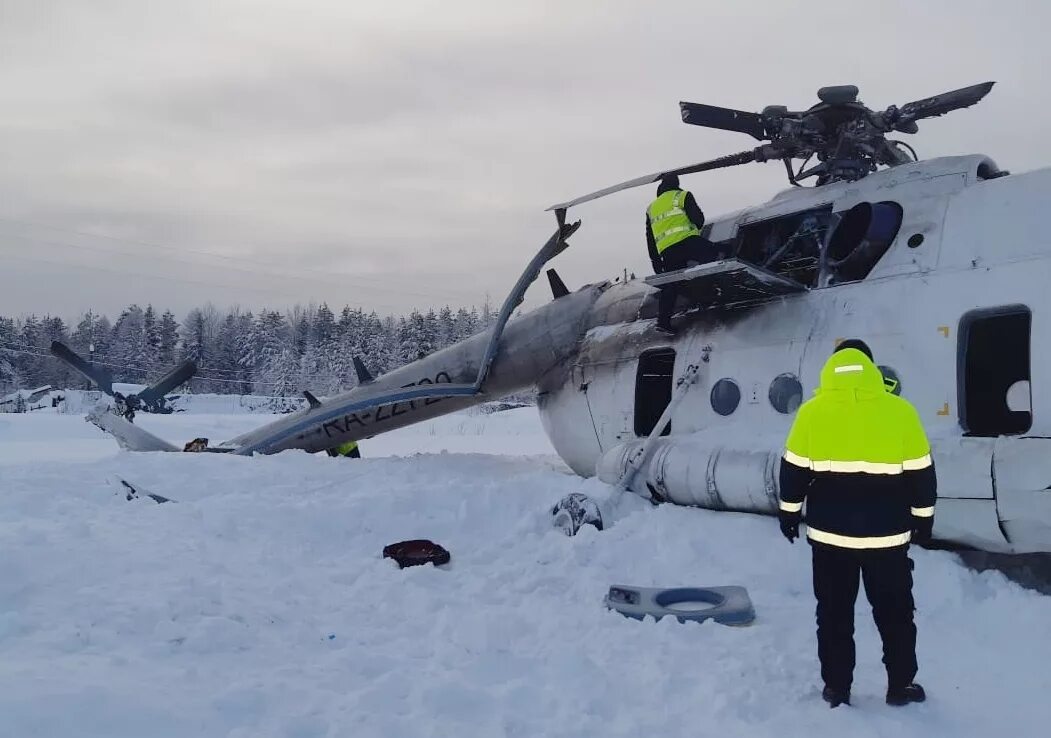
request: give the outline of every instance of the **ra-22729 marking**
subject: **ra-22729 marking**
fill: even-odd
[[[367,421],[378,423],[416,409],[417,401],[411,400],[407,403],[397,402],[391,405],[376,407],[375,412],[351,413],[323,424],[326,437],[348,433],[353,425],[365,426]],[[415,382],[402,385],[402,389],[409,388],[420,385],[448,383],[452,382],[450,375],[444,371],[440,371],[433,380],[427,377]],[[424,398],[423,405],[431,405],[439,402],[444,398]],[[405,404],[409,405],[408,409],[403,408]]]

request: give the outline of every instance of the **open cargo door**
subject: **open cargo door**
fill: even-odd
[[[680,301],[687,300],[691,307],[712,307],[757,302],[806,291],[808,288],[799,282],[738,259],[731,258],[652,276],[646,278],[645,283],[658,288],[675,287],[678,291]]]

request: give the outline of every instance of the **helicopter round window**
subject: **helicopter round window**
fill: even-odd
[[[881,372],[883,376],[885,385],[888,391],[895,395],[901,395],[901,384],[900,379],[896,371],[891,367],[884,365],[879,365],[878,368]]]
[[[739,405],[741,397],[741,393],[737,384],[732,379],[724,378],[717,381],[712,388],[710,397],[713,410],[717,413],[723,416],[727,416],[733,413]]]
[[[803,394],[803,388],[798,378],[794,374],[786,373],[778,376],[772,381],[768,395],[770,403],[779,413],[790,414],[796,411],[802,402]]]

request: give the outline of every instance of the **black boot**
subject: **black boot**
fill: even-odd
[[[822,695],[822,699],[828,703],[831,709],[843,704],[850,705],[850,694],[849,690],[841,690],[826,686],[823,690]]]
[[[912,703],[921,703],[925,701],[926,695],[922,686],[916,683],[912,683],[900,688],[888,688],[886,696],[886,704],[896,706],[902,706]]]

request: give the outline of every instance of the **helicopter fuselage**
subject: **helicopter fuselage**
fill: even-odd
[[[986,180],[983,175],[998,171],[988,159],[976,156],[929,160],[877,172],[862,181],[786,191],[767,204],[715,221],[708,234],[712,242],[732,243],[752,225],[830,207],[832,227],[821,249],[834,237],[835,221],[859,203],[894,203],[902,215],[896,236],[863,279],[837,284],[821,253],[808,290],[766,301],[688,311],[677,319],[678,334],[671,339],[653,329],[655,291],[640,280],[612,286],[595,301],[592,323],[575,358],[555,382],[551,375],[540,387],[540,413],[556,450],[576,472],[616,484],[670,397],[676,380],[694,363],[699,376],[672,413],[669,435],[657,439],[630,487],[641,495],[679,504],[762,513],[776,512],[779,455],[798,403],[814,390],[821,368],[838,341],[850,337],[864,338],[901,393],[917,407],[930,437],[940,482],[935,534],[942,540],[994,551],[1051,551],[1051,390],[1039,380],[1051,362],[1051,236],[1045,226],[1044,203],[1051,199],[1051,169]]]
[[[1045,203],[1051,200],[1051,168],[1006,177],[983,156],[961,156],[905,164],[871,174],[862,180],[786,190],[767,203],[717,219],[704,233],[729,258],[661,278],[683,279],[674,338],[654,330],[659,289],[643,280],[587,285],[570,294],[552,279],[553,301],[511,321],[372,380],[209,449],[247,455],[297,449],[313,452],[369,437],[535,386],[541,419],[557,453],[574,472],[624,486],[650,499],[714,509],[772,514],[777,507],[777,474],[782,446],[796,408],[814,390],[821,368],[838,341],[853,336],[869,343],[889,382],[918,408],[930,438],[940,483],[934,534],[942,541],[997,552],[1051,552],[1051,389],[1040,380],[1051,368],[1051,238],[1046,227]],[[157,449],[114,419],[103,425],[129,448]],[[504,305],[516,304],[529,280],[521,281]],[[675,382],[688,375],[698,379],[679,393]],[[490,348],[495,350],[490,372],[480,372]],[[658,426],[661,415],[671,416],[664,436]]]

